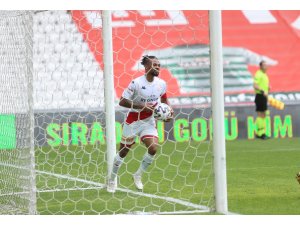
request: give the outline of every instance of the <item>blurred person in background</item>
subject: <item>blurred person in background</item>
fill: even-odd
[[[269,79],[269,78],[266,72],[267,72],[267,65],[266,63],[263,59],[259,64],[259,69],[255,74],[254,79],[254,83],[253,85],[255,93],[255,101],[257,116],[255,123],[256,127],[256,138],[263,139],[261,140],[266,140],[270,138],[271,137],[266,136],[266,112],[268,109],[268,94],[270,90]]]

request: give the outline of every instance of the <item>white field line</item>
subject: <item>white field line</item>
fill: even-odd
[[[184,211],[168,212],[145,212],[139,211],[129,212],[125,214],[134,215],[153,215],[157,214],[162,215],[171,215],[180,214],[178,215],[187,214],[191,214],[202,213],[200,214],[207,212],[207,213],[211,212],[210,210],[204,211],[206,210],[193,210],[189,211]],[[233,212],[229,212],[229,211],[223,215],[241,215],[241,214]]]
[[[41,171],[37,170],[36,172],[42,174],[44,174],[56,177],[63,179],[67,179],[68,180],[81,182],[86,184],[93,185],[97,187],[104,188],[105,186],[104,184],[96,182],[90,181],[83,179],[78,178],[67,175],[58,174],[54,173],[47,172],[45,171]],[[60,189],[63,190],[65,189]]]
[[[55,189],[41,190],[37,192],[42,193],[46,193],[57,192],[72,191],[76,191],[89,190],[93,190],[102,189],[105,187],[92,187],[80,188],[76,187],[78,188],[69,188],[59,189]]]
[[[171,215],[180,214],[178,215],[184,214],[188,214],[203,213],[207,212],[207,213],[211,212],[209,210],[205,211],[207,210],[193,210],[189,211],[182,211],[166,212],[149,212],[137,211],[129,212],[125,214],[122,215],[158,215],[156,214],[163,215]]]
[[[232,212],[228,212],[224,215],[242,215],[237,213]]]
[[[194,210],[192,211],[182,211],[166,212],[159,212],[156,214],[163,215],[172,215],[177,214],[181,215],[184,214],[188,214],[203,213],[208,213],[212,211],[208,210]]]
[[[71,191],[88,190],[92,190],[103,189],[103,187],[88,187],[86,188],[73,188],[57,189],[40,190],[37,190],[38,193],[47,193],[54,192]],[[0,197],[5,196],[18,195],[22,195],[29,194],[29,192],[12,192],[14,193],[9,193],[1,194]]]
[[[140,192],[134,191],[128,189],[122,188],[117,188],[116,190],[140,196],[163,200],[174,203],[201,210],[209,211],[210,209],[209,207],[200,205],[177,199],[171,197],[157,196],[157,195]],[[106,185],[101,183],[96,182],[78,178],[67,175],[64,175],[52,173],[44,171],[41,171],[37,170],[36,173],[45,174],[47,175],[69,180],[73,181],[77,181],[83,183],[96,186],[96,187],[101,189],[106,187]],[[52,190],[36,191],[39,192],[52,192],[74,190],[84,190],[84,188],[72,188],[70,189],[56,189]],[[9,164],[0,163],[0,165],[13,167],[14,168],[25,169],[29,169],[27,168],[13,165]],[[11,193],[12,196],[13,195],[20,194],[26,194],[26,192],[20,192],[18,193]],[[7,193],[0,195],[1,196],[5,196],[10,195],[9,193]]]
[[[150,198],[159,199],[174,203],[179,204],[197,209],[205,210],[209,210],[209,208],[208,207],[192,203],[178,199],[177,199],[170,197],[159,196],[152,194],[145,193],[143,192],[139,192],[123,188],[118,188],[115,190],[132,194]],[[81,182],[86,184],[90,184],[100,188],[104,188],[107,186],[104,184],[85,180],[70,176],[51,173],[43,171],[35,171],[38,173],[44,174],[48,175],[53,176],[64,179]],[[61,189],[61,191],[65,191],[67,189]],[[78,189],[76,190],[80,190],[82,189]],[[52,190],[47,190],[50,191]]]

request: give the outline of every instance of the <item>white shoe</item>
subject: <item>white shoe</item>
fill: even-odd
[[[143,190],[143,185],[142,180],[140,175],[133,174],[133,177],[134,183],[137,189],[142,190]]]
[[[114,193],[115,193],[117,186],[117,185],[116,181],[112,180],[108,180],[107,187],[107,192]]]

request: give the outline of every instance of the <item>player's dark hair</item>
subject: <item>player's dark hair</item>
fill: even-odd
[[[157,59],[157,57],[155,56],[150,56],[146,55],[142,57],[141,64],[145,66],[149,61],[151,59]]]
[[[260,61],[259,65],[261,68],[264,62],[265,64],[265,60],[261,60],[263,61]]]

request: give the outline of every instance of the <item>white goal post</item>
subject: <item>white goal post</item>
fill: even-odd
[[[107,148],[107,176],[109,177],[112,171],[113,162],[116,152],[115,145],[116,147],[115,123],[115,96],[111,93],[114,93],[114,82],[113,75],[114,77],[113,66],[113,52],[112,33],[112,29],[111,12],[107,10],[102,12],[103,24],[103,53],[104,69],[105,91],[105,100],[106,122],[107,126],[106,130]]]
[[[227,190],[226,156],[225,140],[224,117],[224,100],[223,65],[222,40],[222,26],[221,11],[210,11],[209,15],[210,27],[210,36],[211,58],[211,75],[212,97],[212,107],[213,129],[213,142],[214,162],[215,184],[216,210],[217,212],[225,214],[228,213]]]
[[[213,212],[228,214],[227,196],[225,143],[221,11],[169,11],[135,10],[107,11],[12,11],[0,12],[0,99],[4,99],[0,102],[0,214],[165,214],[196,214]],[[108,193],[105,188],[121,138],[122,128],[127,111],[117,105],[122,92],[132,80],[144,72],[140,62],[141,57],[146,54],[157,56],[161,64],[161,78],[165,80],[168,86],[169,100],[175,111],[175,118],[171,123],[157,122],[156,126],[159,136],[159,149],[152,164],[143,177],[144,188],[142,192],[136,190],[132,181],[132,175],[138,167],[146,150],[138,138],[127,157],[118,174],[118,185],[116,193]]]

